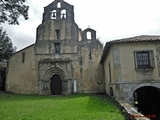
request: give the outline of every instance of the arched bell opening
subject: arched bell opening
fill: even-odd
[[[85,40],[96,40],[96,31],[90,28],[88,28],[83,31],[82,32],[82,39]]]
[[[66,19],[66,10],[64,8],[61,12],[61,19]]]
[[[61,2],[58,2],[57,4],[57,8],[61,8]]]
[[[86,34],[88,40],[92,39],[91,38],[91,32],[89,30]]]
[[[57,11],[55,10],[54,9],[51,13],[51,19],[56,19],[57,17]]]

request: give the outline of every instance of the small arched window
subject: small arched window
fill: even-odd
[[[57,15],[57,11],[55,10],[53,10],[51,14],[51,19],[56,19]]]
[[[57,4],[57,8],[61,8],[61,2],[58,2]]]
[[[66,10],[64,8],[61,12],[61,19],[66,19]]]
[[[85,34],[87,34],[87,39],[91,39],[91,32],[89,31]]]

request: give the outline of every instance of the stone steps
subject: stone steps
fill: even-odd
[[[122,111],[125,115],[127,120],[151,120],[148,118],[153,118],[156,116],[145,116],[137,111],[135,108],[126,102],[122,100],[116,100],[118,105],[119,105]]]

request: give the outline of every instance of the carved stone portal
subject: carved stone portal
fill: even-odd
[[[61,90],[61,92],[60,94],[71,94],[73,89],[72,88],[72,81],[73,73],[72,62],[71,60],[67,58],[68,59],[44,59],[38,62],[38,76],[39,90],[38,88],[39,95],[50,95],[58,92],[59,93],[57,90],[57,92],[53,91],[55,92],[52,91],[53,89],[56,90],[52,87],[54,86],[59,87],[57,86],[52,84],[56,84],[57,83],[53,81],[53,76],[58,75],[56,76],[60,76],[60,81],[59,86]]]

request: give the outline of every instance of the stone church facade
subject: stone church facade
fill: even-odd
[[[96,31],[90,28],[86,28],[83,32],[74,21],[74,7],[62,0],[56,0],[44,8],[43,19],[41,24],[37,27],[37,31],[36,40],[35,44],[29,46],[19,51],[13,55],[9,61],[8,68],[6,83],[6,91],[23,94],[37,94],[41,95],[62,94],[72,94],[73,92],[84,93],[104,93],[103,72],[103,67],[99,63],[103,50],[103,46],[100,42],[96,37]]]
[[[41,24],[37,28],[36,42],[33,44],[15,53],[10,59],[8,63],[6,82],[6,91],[22,94],[54,95],[63,95],[75,93],[105,93],[117,99],[123,100],[129,103],[137,102],[142,105],[148,107],[149,104],[156,103],[159,107],[160,95],[160,36],[145,35],[111,41],[107,42],[104,48],[100,41],[96,37],[96,31],[90,28],[88,28],[82,31],[74,21],[74,7],[62,0],[56,0],[44,8],[43,19]],[[154,98],[151,101],[150,98]]]

